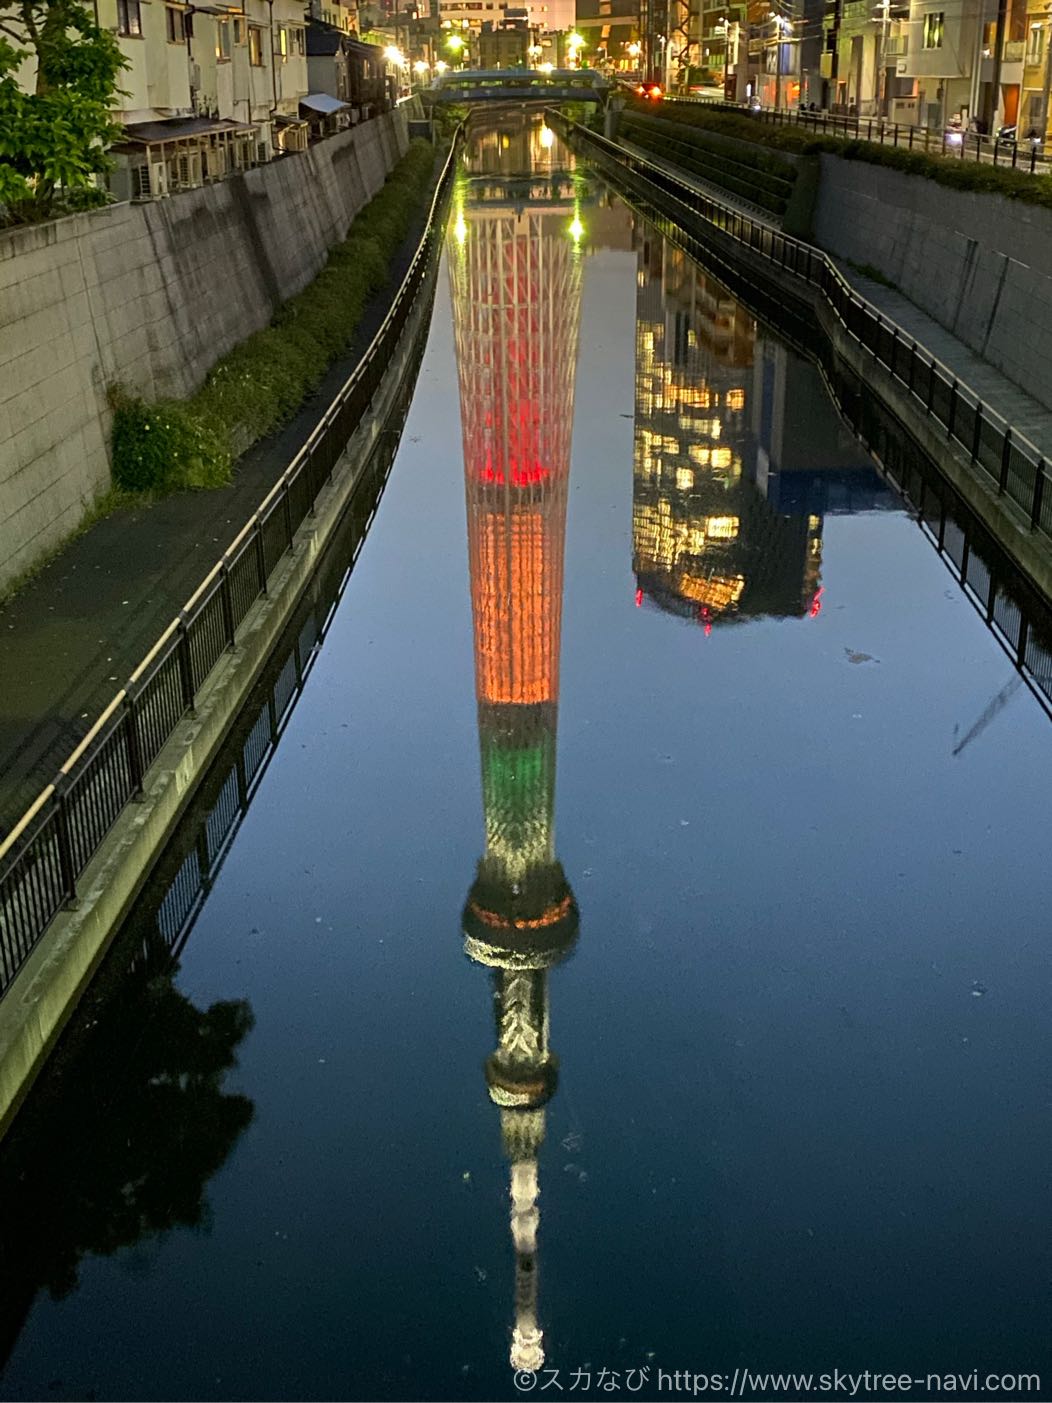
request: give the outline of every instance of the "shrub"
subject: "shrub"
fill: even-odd
[[[146,491],[219,486],[229,478],[230,454],[228,442],[220,427],[207,421],[187,404],[177,401],[163,401],[150,405],[137,398],[124,397],[119,391],[116,396],[113,430],[113,475],[117,486],[126,491]]]
[[[270,326],[250,336],[215,364],[202,387],[187,400],[150,404],[117,391],[114,396],[113,474],[118,486],[131,491],[167,491],[181,488],[218,486],[229,480],[233,460],[259,439],[292,417],[306,396],[320,384],[330,363],[350,345],[369,298],[387,283],[391,255],[400,246],[429,192],[435,150],[428,142],[414,142],[382,188],[357,216],[344,242],[331,250],[325,267],[309,286],[280,307]]]

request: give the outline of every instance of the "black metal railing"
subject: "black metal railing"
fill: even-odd
[[[850,140],[862,140],[925,154],[1012,168],[1028,174],[1048,175],[1050,167],[1040,139],[990,136],[952,126],[932,128],[896,122],[877,116],[871,117],[796,109],[761,107],[751,104],[737,104],[701,97],[671,96],[666,100],[706,106],[714,110],[751,118],[764,125],[789,126]]]
[[[425,287],[441,242],[446,201],[455,174],[459,132],[437,183],[421,242],[390,308],[372,343],[312,433],[250,520],[48,785],[0,845],[0,998],[59,910],[76,900],[78,880],[125,805],[142,794],[149,769],[183,717],[193,712],[201,691],[222,656],[235,646],[240,628],[256,601],[267,593],[277,567],[293,546],[296,530],[313,512],[319,496],[388,371],[392,356]]]
[[[898,381],[928,417],[940,425],[996,490],[1022,510],[1032,530],[1052,537],[1052,492],[1048,488],[1048,467],[1040,450],[918,342],[858,293],[823,252],[708,196],[651,162],[576,124],[572,124],[574,135],[598,160],[627,177],[648,199],[656,196],[663,211],[688,229],[703,226],[708,239],[714,230],[820,293],[850,336]],[[549,120],[559,123],[557,114],[549,114]]]

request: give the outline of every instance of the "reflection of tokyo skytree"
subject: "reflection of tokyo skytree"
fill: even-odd
[[[502,186],[490,175],[482,187],[465,180],[457,194],[449,256],[462,418],[477,695],[486,844],[462,919],[469,958],[493,971],[497,1045],[485,1066],[490,1098],[499,1109],[504,1150],[510,1165],[511,1227],[516,1260],[515,1311],[510,1357],[513,1369],[538,1370],[545,1360],[537,1306],[538,1152],[545,1133],[546,1106],[556,1086],[556,1060],[549,1046],[548,970],[566,956],[577,935],[578,909],[554,849],[554,800],[563,556],[580,298],[580,272],[573,204],[558,200],[566,175],[554,169],[558,153],[539,122],[524,120],[508,139],[516,175]]]

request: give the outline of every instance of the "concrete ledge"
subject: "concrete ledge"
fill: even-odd
[[[0,1005],[0,1137],[5,1132],[234,721],[271,651],[311,580],[320,555],[335,532],[356,487],[369,454],[383,432],[420,335],[426,330],[437,269],[437,255],[372,408],[349,442],[328,485],[319,494],[314,518],[304,522],[268,584],[269,594],[255,603],[238,632],[236,649],[223,655],[199,694],[196,714],[182,720],[149,771],[143,799],[126,806],[78,882],[78,906],[60,912],[22,967]]]

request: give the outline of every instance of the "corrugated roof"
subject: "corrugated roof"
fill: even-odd
[[[349,104],[325,93],[316,93],[302,96],[299,100],[300,107],[322,115],[330,115],[347,109]]]

